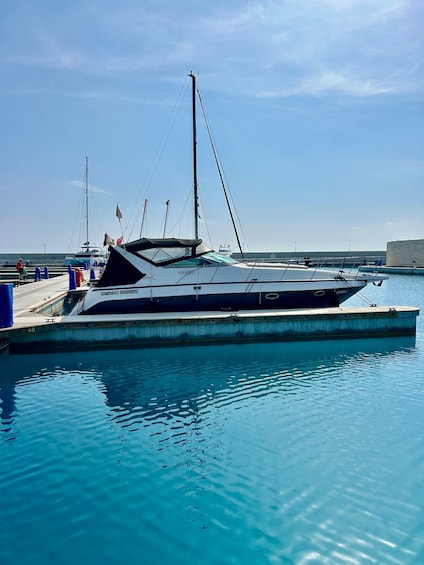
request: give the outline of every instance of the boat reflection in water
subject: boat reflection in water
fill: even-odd
[[[75,392],[78,403],[75,407],[76,416],[94,402],[97,411],[101,405],[101,396],[110,410],[108,417],[115,423],[133,429],[158,423],[166,424],[176,419],[187,424],[194,418],[197,423],[208,419],[208,413],[220,406],[247,402],[251,398],[259,399],[271,394],[288,395],[287,400],[306,386],[313,386],[315,382],[327,378],[331,367],[339,367],[339,373],[353,365],[372,363],[374,358],[380,362],[385,358],[414,355],[415,337],[365,340],[360,339],[313,342],[307,342],[308,355],[305,359],[305,342],[207,346],[191,346],[160,349],[126,350],[41,355],[15,355],[3,354],[1,358],[3,375],[0,383],[1,431],[13,440],[15,420],[21,413],[19,405],[27,393],[35,395],[33,401],[41,412],[49,405],[48,387],[66,379],[66,390]],[[94,388],[89,401],[84,399],[83,392],[88,385]],[[55,406],[49,406],[49,411],[55,413]],[[61,397],[61,407],[68,401]],[[72,393],[68,402],[74,402]],[[330,368],[323,372],[322,367]]]

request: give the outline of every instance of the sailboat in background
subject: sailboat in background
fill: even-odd
[[[102,248],[90,245],[89,236],[89,209],[88,192],[89,188],[88,183],[88,157],[86,157],[85,177],[84,202],[85,239],[85,241],[82,245],[80,251],[74,255],[65,257],[64,266],[81,267],[102,267],[107,263],[108,254],[104,252]]]

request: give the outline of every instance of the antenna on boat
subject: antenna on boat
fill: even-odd
[[[197,148],[196,125],[196,77],[191,70],[188,75],[192,80],[192,112],[193,134],[193,173],[194,207],[194,233],[195,239],[198,239],[199,235],[198,225],[199,209],[198,193],[197,170]]]
[[[88,157],[86,156],[85,178],[85,212],[86,234],[86,244],[85,242],[86,248],[87,253],[89,249],[89,215],[88,204],[89,206],[88,197]]]

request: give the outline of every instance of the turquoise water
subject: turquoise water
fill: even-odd
[[[350,341],[258,344],[39,355],[0,355],[0,521],[0,564],[13,564],[219,564],[424,564],[424,331],[422,315],[417,320],[417,338],[354,340]],[[373,303],[424,307],[424,277],[393,276],[381,288],[371,287],[364,293]],[[359,297],[352,298],[349,305],[364,305]]]

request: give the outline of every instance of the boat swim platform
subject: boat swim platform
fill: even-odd
[[[25,353],[85,350],[89,349],[158,347],[203,344],[260,342],[267,341],[300,341],[414,336],[416,332],[416,319],[419,314],[419,308],[410,306],[390,306],[340,307],[317,309],[242,311],[222,312],[194,312],[93,315],[71,316],[52,314],[58,304],[69,295],[69,275],[65,275],[52,279],[37,281],[32,284],[14,288],[13,307],[13,327],[0,328],[0,350],[9,349],[10,353]]]

